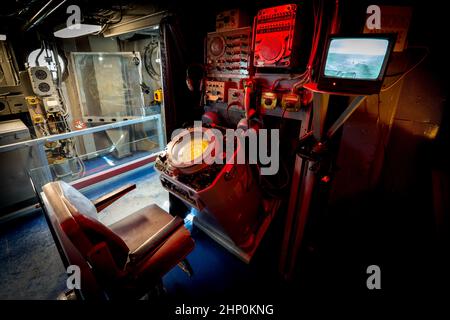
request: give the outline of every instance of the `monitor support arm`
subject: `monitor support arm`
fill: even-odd
[[[283,246],[284,253],[280,258],[280,270],[286,280],[293,276],[299,250],[302,244],[305,228],[313,200],[313,190],[319,184],[327,184],[330,182],[333,170],[332,151],[329,147],[329,141],[337,131],[361,104],[366,98],[366,96],[355,96],[349,105],[329,129],[325,132],[324,128],[330,94],[350,95],[350,94],[319,91],[316,83],[304,84],[305,88],[313,92],[313,111],[312,127],[309,132],[300,137],[296,151],[299,158],[296,168],[300,186],[296,187],[299,191],[297,199],[292,201],[293,205],[289,205],[288,219],[286,224],[285,235]]]
[[[368,96],[356,96],[347,107],[344,111],[339,117],[332,125],[327,132],[326,137],[328,139],[330,139],[336,132],[345,122],[356,110],[360,105],[366,98]]]

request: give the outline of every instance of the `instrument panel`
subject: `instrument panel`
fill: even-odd
[[[249,76],[252,64],[251,61],[251,27],[245,27],[236,29],[217,32],[208,33],[206,43],[206,61],[207,75],[212,77],[229,75],[231,77]]]
[[[297,5],[293,4],[284,5],[260,10],[257,15],[255,21],[255,34],[254,67],[269,67],[286,68],[291,67],[293,63],[294,35],[296,27]]]

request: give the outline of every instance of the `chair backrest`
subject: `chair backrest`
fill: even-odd
[[[81,289],[76,292],[81,295],[81,298],[92,299],[105,299],[104,294],[88,263],[83,255],[69,237],[65,230],[69,229],[76,230],[77,226],[75,221],[60,195],[58,190],[57,183],[50,182],[43,187],[43,201],[48,222],[61,257],[66,268],[71,265],[79,266],[81,274]]]
[[[79,212],[63,195],[62,197],[64,202],[70,210],[72,216],[87,238],[89,240],[91,248],[96,245],[102,242],[105,242],[109,249],[117,267],[120,269],[124,268],[128,258],[129,249],[123,240],[110,229],[97,220],[89,216]],[[86,252],[87,255],[90,252]]]
[[[114,276],[115,269],[121,270],[125,267],[128,257],[129,249],[122,239],[116,235],[113,231],[94,218],[79,211],[78,208],[87,206],[80,206],[79,203],[72,203],[66,193],[70,189],[70,199],[80,201],[89,200],[77,190],[73,188],[69,189],[60,182],[51,182],[43,187],[44,192],[51,208],[49,215],[54,215],[50,219],[55,228],[61,233],[60,238],[65,240],[60,242],[70,264],[77,264],[82,263],[88,266],[87,261],[98,274],[106,274]],[[100,244],[105,244],[108,251],[114,261],[106,263],[94,257],[95,252]],[[94,278],[95,274],[90,270]]]

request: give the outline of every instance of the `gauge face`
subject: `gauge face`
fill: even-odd
[[[213,164],[216,159],[215,156],[218,142],[214,132],[207,128],[200,127],[202,128],[190,128],[184,130],[176,136],[168,143],[167,152],[168,160],[171,166],[179,170],[185,174],[191,174],[199,171]]]
[[[158,76],[162,75],[161,74],[161,67],[160,62],[161,64],[160,50],[159,46],[153,49],[151,55],[151,62],[153,69]]]
[[[209,142],[205,139],[200,139],[196,138],[198,139],[193,139],[188,143],[181,147],[178,154],[178,158],[180,162],[184,163],[188,163],[199,157],[204,153],[207,148],[209,144]]]
[[[218,36],[217,36],[213,38],[210,43],[210,53],[215,56],[217,57],[222,55],[224,53],[225,47],[225,43],[223,38]]]
[[[283,44],[281,40],[279,38],[275,37],[271,37],[267,36],[269,37],[264,38],[261,43],[258,47],[258,50],[260,55],[263,60],[269,63],[272,63],[277,61],[281,58],[284,51]]]

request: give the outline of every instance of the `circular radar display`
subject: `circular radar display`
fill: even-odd
[[[168,160],[171,166],[186,174],[190,174],[201,170],[213,163],[216,157],[215,153],[219,142],[216,138],[214,131],[203,127],[197,127],[184,130],[173,138],[167,145],[167,150]]]
[[[278,38],[279,37],[267,37],[262,40],[262,41],[258,47],[259,54],[260,58],[266,62],[267,63],[273,63],[279,60],[282,56],[284,51],[283,44],[283,40]]]
[[[225,42],[223,38],[219,36],[217,36],[213,38],[212,39],[209,46],[210,53],[214,56],[218,57],[222,55],[223,55],[225,48]]]

